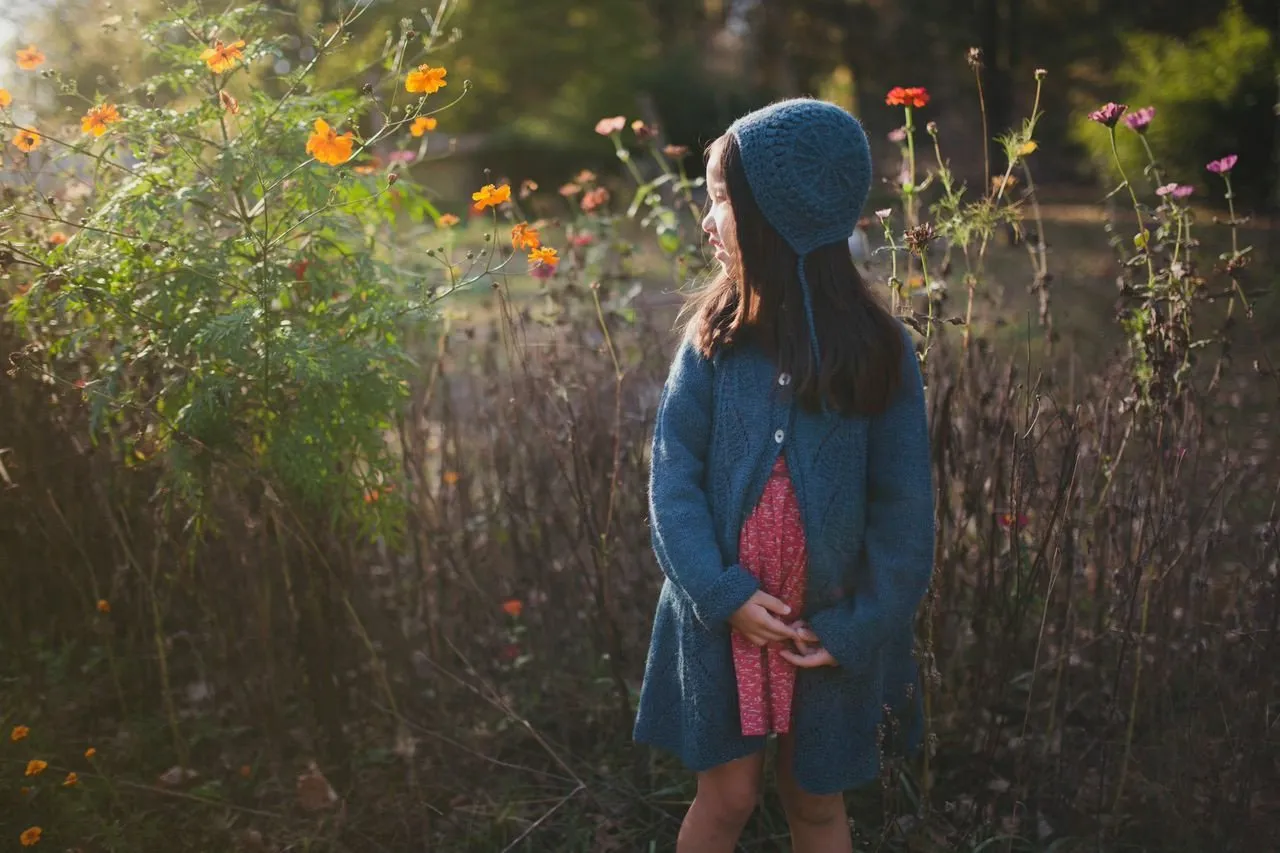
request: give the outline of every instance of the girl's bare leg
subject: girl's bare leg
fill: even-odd
[[[698,774],[696,796],[685,817],[678,837],[676,853],[733,853],[743,829],[758,804],[762,786],[764,757],[761,753],[728,763]]]
[[[791,834],[793,853],[852,853],[853,849],[843,794],[819,795],[811,794],[800,788],[793,774],[794,741],[790,735],[780,735],[776,767],[779,791]]]

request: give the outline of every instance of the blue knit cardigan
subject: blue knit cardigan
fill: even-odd
[[[871,419],[805,411],[790,395],[790,378],[751,344],[738,344],[707,361],[686,338],[680,345],[661,395],[653,434],[649,506],[653,549],[666,578],[658,601],[634,733],[636,741],[674,753],[688,769],[699,772],[762,750],[766,738],[742,736],[728,619],[759,588],[756,579],[737,563],[739,530],[762,493],[777,455],[785,452],[801,510],[809,553],[805,618],[839,665],[799,671],[792,724],[796,744],[794,774],[801,787],[814,794],[835,793],[877,779],[886,751],[918,748],[922,723],[919,677],[914,655],[914,618],[929,583],[933,565],[934,509],[927,422],[922,379],[911,338],[905,327],[900,389],[887,411]]]

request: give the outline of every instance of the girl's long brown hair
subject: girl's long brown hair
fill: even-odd
[[[886,410],[900,383],[904,341],[899,322],[867,286],[855,266],[846,242],[827,245],[808,254],[804,271],[809,284],[822,364],[815,364],[797,269],[799,257],[763,216],[753,196],[735,137],[726,136],[709,149],[724,177],[736,232],[729,247],[736,260],[731,269],[721,269],[692,299],[685,312],[695,346],[708,358],[749,338],[777,363],[780,372],[790,374],[796,399],[809,411],[821,410],[824,400],[831,409],[845,415],[873,416]]]

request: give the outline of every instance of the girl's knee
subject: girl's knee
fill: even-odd
[[[789,824],[816,827],[823,827],[842,824],[847,821],[844,799],[841,794],[827,795],[810,794],[793,787],[782,794],[783,805]]]
[[[707,814],[719,824],[729,828],[741,828],[749,820],[759,801],[762,785],[761,773],[746,767],[734,768],[734,772],[716,772],[705,774],[699,779],[697,797]]]

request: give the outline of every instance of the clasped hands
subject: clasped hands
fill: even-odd
[[[791,643],[791,648],[784,647],[779,650],[780,656],[799,668],[812,668],[838,665],[833,656],[822,646],[819,638],[802,620],[788,623],[779,618],[791,615],[791,608],[779,599],[762,591],[757,592],[729,618],[729,624],[756,646],[762,646],[779,643]]]

